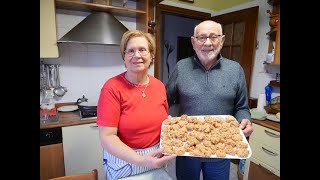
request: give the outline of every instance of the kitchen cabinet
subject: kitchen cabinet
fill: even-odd
[[[145,32],[148,32],[149,28],[148,27],[148,23],[149,17],[148,19],[149,12],[149,0],[130,0],[122,1],[110,0],[87,2],[82,1],[78,0],[56,0],[56,8],[63,9],[83,11],[91,12],[94,11],[98,11],[107,12],[112,14],[116,16],[131,17],[136,18],[136,29],[141,30]],[[150,14],[154,14],[152,13],[150,12]],[[151,8],[150,10],[153,11]]]
[[[63,147],[62,143],[56,143],[58,144],[53,144],[44,146],[40,146],[40,180],[46,180],[50,178],[60,177],[65,175],[64,163],[63,159]]]
[[[269,42],[268,53],[274,53],[273,58],[273,62],[269,64],[273,64],[280,65],[280,0],[268,0],[268,3],[273,6],[272,12],[268,11],[270,12],[270,21],[269,19],[270,30],[267,34],[269,37]]]
[[[245,171],[244,176],[244,180],[248,179],[249,180],[275,179],[280,179],[280,132],[265,126],[260,125],[256,123],[252,123],[254,130],[249,139],[249,143],[252,150],[252,154],[251,158],[246,160]]]
[[[78,125],[72,126],[62,127],[63,148],[64,158],[65,174],[68,175],[86,172],[90,172],[93,168],[98,170],[98,180],[105,180],[105,173],[103,165],[103,149],[100,144],[99,137],[98,127],[95,122],[89,124]]]
[[[55,58],[59,57],[57,42],[56,23],[55,5],[55,1],[53,0],[40,0],[40,58]]]

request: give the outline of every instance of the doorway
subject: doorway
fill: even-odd
[[[156,60],[154,64],[154,76],[166,84],[171,73],[177,61],[178,43],[178,37],[183,37],[185,41],[189,41],[191,45],[191,36],[193,35],[194,27],[202,21],[206,19],[210,19],[211,14],[207,13],[190,10],[185,9],[176,7],[173,7],[161,4],[156,4],[156,20],[157,24],[156,29],[156,45],[157,49],[156,56]],[[171,52],[169,51],[171,47]],[[181,46],[178,47],[181,48]]]
[[[191,40],[191,38],[190,37],[186,37],[178,36],[177,39],[177,59],[176,63],[177,62],[182,59],[189,57],[195,54],[195,52],[192,45]]]

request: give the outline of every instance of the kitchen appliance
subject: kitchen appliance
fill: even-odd
[[[63,176],[65,175],[64,158],[63,154],[62,135],[62,130],[61,126],[56,128],[40,129],[40,180],[46,180],[52,178]]]
[[[97,117],[97,109],[82,109],[82,110],[80,109],[79,111],[80,115],[80,119],[83,120],[96,119]]]
[[[61,38],[58,41],[59,43],[64,42],[80,43],[91,44],[99,44],[116,45],[120,45],[121,38],[123,34],[128,30],[123,24],[112,15],[108,13],[104,12],[94,12],[89,15]]]
[[[82,120],[95,119],[97,118],[97,103],[95,102],[88,102],[88,100],[83,94],[83,97],[78,99],[77,101],[80,115],[80,119]]]

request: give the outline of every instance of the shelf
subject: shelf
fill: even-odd
[[[89,12],[94,11],[108,12],[113,14],[114,15],[124,16],[131,17],[137,17],[143,15],[147,15],[146,12],[146,11],[135,9],[122,7],[103,5],[105,4],[100,4],[84,2],[71,0],[56,0],[56,8],[61,9],[74,10],[85,11]]]

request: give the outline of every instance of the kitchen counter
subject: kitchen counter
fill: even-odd
[[[260,120],[252,119],[252,122],[257,124],[271,129],[276,131],[280,132],[280,123],[278,122],[276,122],[268,120]]]
[[[40,129],[44,129],[58,127],[72,126],[77,125],[86,124],[95,123],[96,121],[96,119],[84,120],[80,120],[80,114],[78,109],[77,111],[69,112],[58,112],[58,120],[59,121],[46,124],[42,124],[40,125]]]

